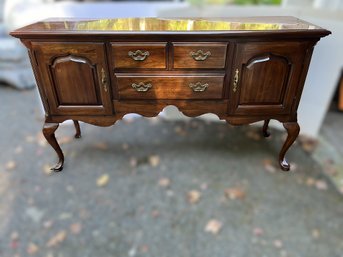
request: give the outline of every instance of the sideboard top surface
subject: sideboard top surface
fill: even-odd
[[[53,18],[41,21],[24,27],[11,32],[11,35],[19,38],[28,36],[47,35],[88,35],[137,34],[223,34],[236,35],[280,33],[294,33],[309,34],[319,37],[329,35],[329,31],[315,25],[291,16],[262,16],[260,17],[245,17],[223,18],[124,18],[102,19],[84,19],[62,18]]]

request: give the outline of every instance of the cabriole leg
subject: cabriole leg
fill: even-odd
[[[57,123],[45,123],[42,131],[44,136],[48,142],[53,148],[57,154],[58,156],[58,163],[53,167],[50,169],[56,172],[62,171],[64,163],[64,156],[62,151],[55,137],[55,132],[59,126],[59,124]]]
[[[268,132],[268,127],[270,120],[271,119],[267,119],[264,121],[263,130],[262,128],[263,136],[265,137],[269,137],[270,135],[269,130]]]
[[[79,122],[77,120],[73,120],[76,132],[75,137],[76,138],[81,138],[81,132]]]
[[[287,130],[288,135],[286,140],[280,152],[279,157],[279,162],[281,169],[285,171],[289,171],[290,170],[290,166],[285,158],[285,155],[287,151],[294,142],[296,139],[300,131],[300,128],[298,123],[296,122],[286,122],[288,123],[283,123],[284,128]]]

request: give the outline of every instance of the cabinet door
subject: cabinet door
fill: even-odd
[[[33,48],[37,62],[38,68],[41,74],[42,79],[42,83],[47,95],[51,114],[56,115],[103,115],[112,113],[112,109],[109,83],[105,58],[105,48],[103,43],[63,43],[33,42]]]
[[[234,114],[243,115],[258,115],[281,114],[286,114],[290,113],[302,70],[303,59],[306,51],[307,43],[303,42],[251,42],[238,44],[236,48],[235,59],[231,76],[230,94],[231,105],[230,112]]]

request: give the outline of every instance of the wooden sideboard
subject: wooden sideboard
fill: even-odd
[[[20,38],[28,50],[31,62],[46,115],[43,130],[44,136],[57,153],[59,160],[53,170],[62,171],[64,162],[64,156],[54,134],[60,123],[66,120],[73,120],[76,128],[76,137],[80,137],[79,121],[101,126],[109,126],[128,113],[136,113],[149,117],[158,115],[167,105],[174,105],[184,114],[192,117],[212,112],[232,125],[242,125],[264,120],[263,135],[268,136],[268,124],[271,118],[280,121],[288,132],[288,136],[279,154],[280,167],[287,171],[290,167],[285,158],[285,154],[297,137],[300,129],[297,120],[297,110],[314,47],[321,37],[327,36],[331,32],[317,26],[293,17],[247,17],[243,18],[183,19],[141,18],[107,19],[98,20],[82,19],[75,20],[51,19],[42,21],[11,32],[12,36]]]

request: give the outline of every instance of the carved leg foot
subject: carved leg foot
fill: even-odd
[[[79,122],[77,120],[73,120],[76,132],[75,137],[76,138],[81,138],[81,132]]]
[[[285,155],[287,151],[294,142],[296,139],[300,131],[300,128],[297,122],[286,122],[288,123],[283,123],[284,128],[287,130],[288,135],[286,140],[280,152],[279,157],[279,162],[281,169],[285,171],[289,171],[290,170],[290,166],[285,158]]]
[[[267,138],[268,136],[269,138],[270,134],[268,130],[268,126],[270,121],[270,119],[268,119],[264,121],[263,129],[262,130],[263,136]]]
[[[45,123],[42,131],[44,136],[50,145],[53,147],[57,154],[59,159],[57,164],[52,168],[50,169],[56,172],[62,171],[64,163],[64,156],[62,151],[55,137],[55,134],[54,134],[59,125],[58,123]]]

